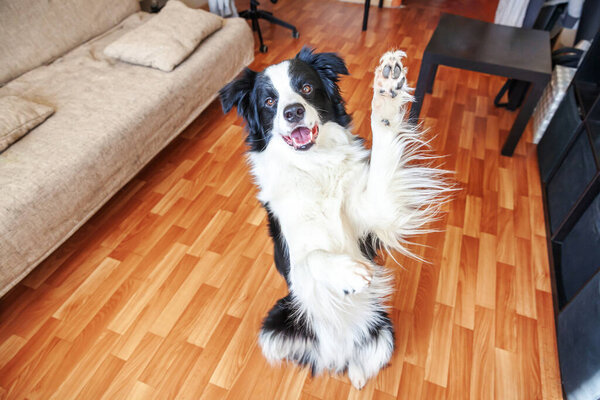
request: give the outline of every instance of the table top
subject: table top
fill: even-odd
[[[500,68],[519,70],[537,74],[552,74],[550,39],[549,32],[540,30],[518,28],[494,24],[474,19],[448,14],[443,14],[435,31],[425,51],[432,57],[434,62],[444,64],[444,61],[458,61],[462,63],[484,64]]]

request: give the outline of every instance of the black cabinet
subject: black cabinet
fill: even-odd
[[[559,160],[563,158],[566,150],[569,144],[574,138],[574,136],[579,130],[582,125],[582,121],[577,104],[574,87],[570,86],[563,100],[557,110],[547,129],[543,138],[538,145],[538,158],[542,181],[547,182],[553,172],[554,173]]]
[[[600,396],[600,187],[600,33],[595,39],[577,71],[567,93],[549,125],[537,148],[541,180],[543,188],[547,235],[549,242],[557,326],[557,338],[563,386],[567,399],[586,400],[597,400]]]
[[[560,278],[562,282],[563,295],[565,299],[573,299],[577,293],[594,275],[598,269],[600,257],[600,196],[596,196],[595,200],[587,209],[566,237],[561,246],[561,260],[568,260],[565,268],[561,268],[561,273]]]
[[[547,227],[555,278],[558,311],[562,309],[594,274],[600,269],[600,258],[597,251],[600,237],[597,207],[600,187],[600,39],[596,38],[577,71],[567,93],[549,125],[538,147],[538,157],[544,195]]]
[[[557,232],[559,228],[591,182],[594,178],[597,172],[597,168],[586,130],[581,130],[578,134],[572,146],[557,169],[555,173],[546,185],[549,219],[550,217],[551,233]]]
[[[600,275],[596,275],[561,313],[558,318],[557,325],[557,337],[562,375],[563,388],[568,400],[586,400],[591,399],[596,400],[600,394],[600,371],[598,367],[600,360],[600,343],[598,336],[600,329]]]

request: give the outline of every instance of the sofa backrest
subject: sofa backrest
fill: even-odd
[[[49,62],[86,41],[110,29],[129,15],[139,10],[138,0],[0,0],[0,86],[10,80],[38,66]]]

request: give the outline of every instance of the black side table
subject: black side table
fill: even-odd
[[[552,73],[550,40],[549,32],[498,25],[455,15],[443,14],[435,31],[424,52],[415,93],[415,99],[410,112],[410,119],[415,122],[419,116],[425,92],[431,93],[438,65],[443,65],[531,82],[531,86],[502,149],[502,155],[511,156],[544,89],[550,79]]]

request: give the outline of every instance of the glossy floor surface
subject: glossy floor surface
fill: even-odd
[[[258,204],[245,161],[242,122],[232,113],[224,117],[216,102],[85,225],[0,302],[0,398],[27,399],[353,399],[556,399],[561,397],[540,185],[530,127],[511,159],[498,152],[515,114],[494,108],[491,100],[504,81],[495,77],[440,67],[433,94],[426,97],[421,115],[432,136],[434,152],[445,156],[445,167],[454,170],[460,190],[447,208],[438,233],[416,238],[415,251],[431,262],[426,264],[398,256],[402,268],[389,259],[397,290],[390,301],[397,341],[392,363],[360,392],[351,387],[346,376],[311,377],[307,370],[290,365],[268,366],[256,343],[262,318],[279,297],[286,295],[285,283],[274,268],[264,212]],[[491,21],[495,7],[484,1],[429,1],[425,7],[408,0],[404,9],[372,9],[368,32],[361,33],[362,5],[330,0],[281,1],[275,6],[266,1],[261,5],[298,26],[301,36],[297,41],[285,29],[263,24],[269,52],[257,55],[253,67],[258,69],[294,55],[306,43],[322,51],[336,51],[345,58],[352,76],[342,78],[341,85],[357,133],[368,139],[372,72],[380,55],[395,46],[408,52],[409,83],[415,84],[422,52],[443,10]]]

